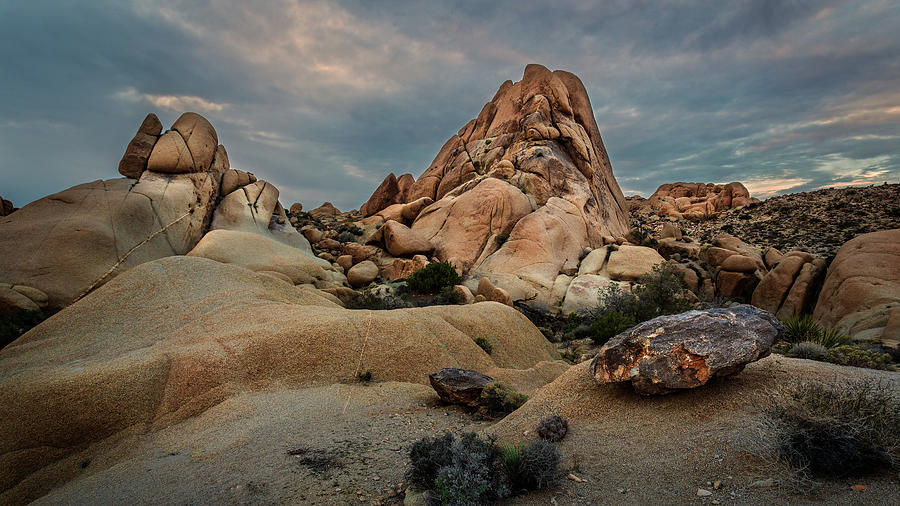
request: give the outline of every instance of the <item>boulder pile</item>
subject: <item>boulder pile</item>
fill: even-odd
[[[647,200],[646,204],[663,216],[671,216],[694,220],[702,220],[713,216],[722,211],[745,206],[749,204],[759,202],[759,200],[751,197],[746,187],[737,181],[723,185],[710,183],[690,183],[678,182],[661,185]]]

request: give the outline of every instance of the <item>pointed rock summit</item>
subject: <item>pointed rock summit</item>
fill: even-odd
[[[553,283],[562,270],[575,270],[584,248],[601,248],[604,236],[621,236],[627,232],[627,205],[615,179],[586,91],[578,77],[566,71],[551,71],[540,65],[527,65],[521,82],[504,82],[492,100],[469,122],[446,142],[424,174],[401,191],[391,174],[361,209],[366,216],[378,213],[393,203],[406,204],[425,198],[436,201],[419,212],[410,229],[435,246],[435,255],[442,260],[451,260],[462,272],[487,276],[517,299],[531,299],[534,306],[548,306]]]

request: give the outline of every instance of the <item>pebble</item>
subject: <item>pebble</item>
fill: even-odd
[[[860,484],[856,484],[851,486],[851,489],[857,492],[862,492],[866,490],[868,486]]]
[[[772,478],[767,478],[769,479],[759,480],[754,482],[749,486],[754,487],[772,487],[774,484],[774,479]]]
[[[571,473],[569,473],[566,478],[577,483],[583,483],[587,481]]]
[[[718,480],[713,483],[713,488],[717,490],[721,487],[721,481],[718,481]]]
[[[712,495],[712,492],[708,490],[700,488],[698,488],[697,491],[697,496],[702,497],[708,496]]]

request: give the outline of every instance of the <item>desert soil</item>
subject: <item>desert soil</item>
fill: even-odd
[[[109,503],[211,504],[402,504],[409,448],[417,439],[449,430],[499,434],[501,441],[530,440],[539,417],[557,411],[570,419],[570,433],[559,445],[564,456],[562,468],[585,482],[563,478],[551,488],[508,500],[509,504],[758,504],[762,503],[895,504],[900,491],[896,474],[826,483],[812,494],[798,493],[784,469],[747,453],[752,446],[753,422],[769,388],[795,378],[837,379],[872,376],[900,389],[900,375],[773,356],[750,366],[737,377],[715,381],[702,389],[656,398],[640,398],[626,385],[597,386],[587,373],[586,363],[576,365],[557,380],[535,393],[527,404],[500,422],[487,421],[456,407],[442,405],[430,387],[409,383],[337,384],[311,388],[240,393],[196,417],[152,433],[127,435],[97,445],[59,464],[81,468],[77,476],[38,500],[36,504]],[[697,497],[698,487],[712,491],[712,496]],[[864,493],[850,490],[855,483],[868,486]]]

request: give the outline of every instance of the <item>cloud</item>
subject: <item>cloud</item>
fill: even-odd
[[[629,191],[649,195],[661,184],[676,181],[743,181],[758,196],[839,184],[900,180],[900,64],[900,42],[895,35],[900,13],[894,1],[665,0],[646,2],[559,0],[552,10],[539,0],[370,2],[363,0],[133,0],[126,2],[101,1],[84,3],[0,2],[0,32],[17,43],[0,45],[0,130],[0,172],[4,197],[22,203],[89,179],[114,177],[116,162],[145,114],[153,111],[168,125],[187,109],[209,116],[236,167],[247,168],[278,186],[285,202],[301,201],[309,209],[328,199],[341,209],[357,208],[389,172],[421,174],[447,139],[478,113],[503,81],[520,77],[525,64],[535,62],[576,73],[586,85],[616,177]]]
[[[179,96],[173,95],[164,95],[145,93],[140,92],[133,87],[129,87],[114,94],[117,99],[140,104],[145,104],[154,107],[177,113],[188,111],[192,111],[200,113],[210,113],[223,111],[227,106],[227,104],[216,103],[198,96],[186,95]]]

